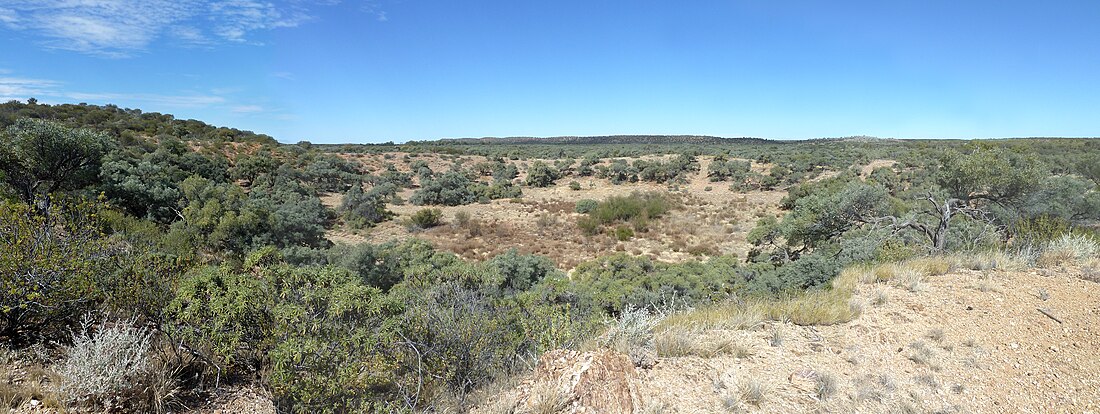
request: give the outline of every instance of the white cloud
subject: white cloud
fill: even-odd
[[[230,104],[226,96],[215,91],[207,93],[157,94],[138,93],[92,93],[67,90],[61,82],[43,79],[26,78],[14,76],[0,76],[0,101],[17,100],[25,100],[32,97],[41,99],[45,101],[66,102],[83,102],[103,104],[112,103],[122,106],[171,109],[216,106],[225,107]]]
[[[241,105],[237,106],[231,107],[231,111],[235,113],[242,114],[256,113],[263,112],[264,108],[258,105]]]
[[[92,93],[70,92],[62,92],[56,95],[74,100],[104,103],[123,102],[127,105],[132,105],[152,107],[185,108],[200,107],[223,104],[227,102],[226,98],[215,95],[192,94],[178,95],[140,94],[112,93]]]
[[[47,95],[53,92],[60,84],[53,81],[38,79],[11,77],[0,77],[0,100],[5,101],[16,99],[20,100],[35,96]]]
[[[96,55],[115,57],[129,56],[146,49],[150,44],[159,39],[173,40],[187,44],[209,45],[218,41],[249,42],[251,33],[263,30],[294,27],[313,19],[309,6],[329,3],[294,0],[279,3],[259,0],[0,0],[0,24],[14,30],[30,31],[43,37],[43,45],[52,48],[70,50]]]

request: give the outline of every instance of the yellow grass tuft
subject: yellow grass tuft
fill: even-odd
[[[670,315],[663,319],[659,326],[666,329],[676,327],[701,330],[712,329],[727,329],[736,330],[753,328],[766,320],[787,320],[800,325],[826,325],[847,322],[858,316],[858,308],[851,305],[851,299],[856,286],[863,276],[865,269],[857,267],[844,270],[833,282],[830,288],[813,290],[777,299],[752,299],[737,303],[727,303]]]

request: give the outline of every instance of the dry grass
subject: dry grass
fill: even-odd
[[[789,321],[799,325],[827,325],[846,322],[858,316],[859,309],[851,303],[852,295],[864,269],[852,268],[844,271],[832,282],[832,288],[813,290],[777,299],[752,299],[740,302],[731,302],[669,315],[662,320],[658,327],[667,329],[676,328],[701,330],[718,329],[742,330],[755,327],[767,320]]]
[[[739,383],[738,388],[740,400],[758,407],[765,401],[769,390],[767,386],[763,383],[754,379],[749,379]]]
[[[950,257],[957,267],[980,271],[997,270],[1018,271],[1027,269],[1031,267],[1031,258],[1023,254],[1011,254],[1005,251],[993,250],[988,251],[962,254],[957,254]]]
[[[1088,236],[1067,234],[1058,239],[1053,240],[1046,245],[1044,251],[1041,253],[1036,261],[1039,266],[1044,267],[1052,267],[1062,265],[1073,265],[1082,264],[1092,259],[1100,258],[1100,243]]]
[[[530,410],[523,413],[538,414],[552,414],[560,412],[570,405],[572,400],[570,395],[555,384],[545,382],[541,382],[534,385],[530,392]]]
[[[818,372],[815,378],[815,392],[818,399],[823,400],[827,399],[836,394],[839,386],[839,382],[836,377],[836,376],[828,372]]]
[[[708,339],[700,335],[681,329],[669,329],[656,334],[653,341],[654,348],[660,357],[682,357],[693,356],[705,358],[712,358],[720,355],[731,354],[739,358],[743,358],[752,355],[751,350],[742,346],[729,338]]]
[[[871,303],[875,306],[880,306],[884,305],[889,301],[889,297],[885,290],[881,289],[876,289],[873,293]]]
[[[16,412],[18,408],[34,400],[39,402],[41,406],[46,408],[61,409],[66,407],[61,397],[52,385],[60,382],[60,377],[55,373],[40,365],[34,364],[21,366],[14,363],[0,365],[0,370],[8,374],[0,378],[0,408]]]

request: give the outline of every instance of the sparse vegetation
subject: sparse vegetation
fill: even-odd
[[[117,108],[13,103],[0,105],[0,191],[0,337],[4,351],[31,362],[10,363],[19,380],[0,379],[0,399],[7,407],[37,401],[50,407],[165,412],[175,399],[196,401],[217,387],[262,387],[281,412],[468,411],[479,388],[528,369],[541,353],[556,348],[606,347],[625,353],[638,368],[659,366],[659,358],[750,358],[754,362],[774,353],[802,352],[813,325],[839,324],[859,317],[866,300],[876,323],[906,307],[918,313],[953,270],[981,272],[965,285],[1000,297],[1014,290],[1015,270],[1030,269],[1100,281],[1100,242],[1095,233],[1097,193],[1092,141],[1042,139],[986,142],[836,141],[805,142],[725,141],[699,137],[609,137],[554,144],[524,141],[496,146],[464,141],[374,145],[279,144],[265,136]],[[978,352],[976,338],[956,342],[957,329],[943,324],[896,354],[941,377],[963,352]],[[853,379],[855,398],[893,407],[912,403],[889,378]],[[769,408],[763,379],[744,375],[733,389],[720,389],[732,409]],[[806,394],[837,405],[841,377],[820,370]],[[1020,287],[1053,308],[1071,298],[1062,285]],[[556,412],[570,402],[562,391],[536,391],[535,411]],[[949,381],[921,371],[912,381],[929,386]],[[894,285],[912,292],[889,300]],[[810,339],[810,352],[821,352],[820,340]],[[721,337],[713,329],[745,331]]]

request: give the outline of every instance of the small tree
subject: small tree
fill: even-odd
[[[1043,174],[1038,162],[1034,157],[1018,153],[1002,148],[979,148],[967,154],[951,152],[944,157],[935,176],[937,187],[928,191],[924,199],[925,207],[907,218],[887,217],[882,219],[890,221],[895,230],[913,229],[925,236],[936,250],[941,251],[945,249],[951,222],[961,214],[981,221],[994,222],[991,213],[994,208],[1010,208],[1037,187]]]
[[[49,212],[50,195],[56,191],[78,189],[94,181],[98,174],[102,158],[112,146],[107,135],[88,129],[73,129],[54,122],[34,119],[20,119],[4,133],[0,133],[0,171],[5,182],[14,188],[21,198],[29,204],[37,203],[40,212]]]

